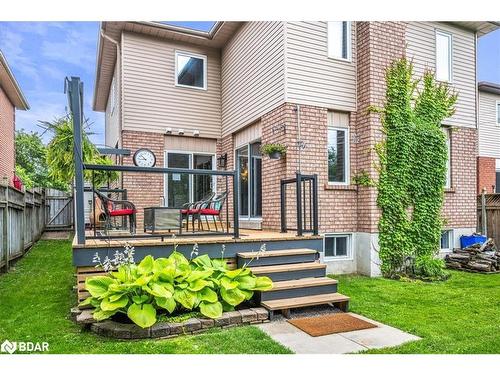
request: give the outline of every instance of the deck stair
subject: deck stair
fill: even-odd
[[[319,263],[319,254],[316,250],[308,249],[291,249],[285,250],[266,251],[257,258],[257,252],[242,252],[237,254],[237,263],[240,268],[247,264],[254,274],[258,276],[269,276],[273,281],[273,290],[257,293],[261,305],[270,311],[271,319],[274,311],[281,311],[284,316],[288,317],[291,308],[321,305],[335,305],[344,311],[348,310],[349,297],[343,295],[337,292],[338,281],[326,276],[326,265]]]

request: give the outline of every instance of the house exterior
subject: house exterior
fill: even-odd
[[[479,82],[478,87],[479,96],[478,111],[479,152],[477,165],[478,173],[478,180],[477,189],[480,194],[483,190],[487,193],[500,193],[500,85],[488,82]]]
[[[13,179],[15,171],[15,110],[28,110],[29,106],[27,101],[22,92],[4,56],[0,50],[0,183],[13,185]]]
[[[123,165],[133,165],[132,156],[138,149],[147,148],[155,154],[157,167],[217,169],[217,158],[227,156],[227,169],[237,169],[240,175],[239,198],[240,225],[247,228],[280,230],[280,179],[293,177],[298,170],[305,174],[317,174],[319,179],[319,231],[324,237],[323,261],[328,265],[328,272],[379,275],[377,226],[380,213],[376,204],[377,188],[355,184],[356,177],[362,175],[377,179],[375,146],[382,138],[380,116],[367,110],[373,106],[383,106],[385,91],[385,70],[392,61],[405,55],[413,61],[415,74],[421,75],[426,69],[434,70],[439,81],[447,82],[459,95],[455,114],[442,123],[449,141],[450,156],[443,214],[447,221],[442,240],[443,251],[458,246],[460,235],[474,232],[476,225],[476,167],[478,154],[476,56],[477,38],[497,28],[489,22],[219,22],[207,33],[150,22],[102,22],[93,106],[95,110],[105,112],[107,146],[131,149],[131,156],[123,157]],[[136,174],[124,177],[121,183],[139,209],[138,225],[142,224],[141,207],[162,203],[174,207],[184,202],[198,199],[216,183],[210,180]],[[260,154],[260,144],[278,143],[288,146],[286,158],[272,160]]]

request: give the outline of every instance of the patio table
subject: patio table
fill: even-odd
[[[151,231],[153,234],[159,231],[163,231],[180,230],[180,212],[179,208],[171,208],[159,206],[155,207],[144,207],[144,232]]]

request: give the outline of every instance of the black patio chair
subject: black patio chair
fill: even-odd
[[[204,197],[199,201],[195,202],[186,203],[181,207],[180,212],[180,218],[179,222],[180,222],[179,232],[181,235],[182,231],[183,223],[184,219],[186,219],[186,231],[190,230],[189,229],[189,221],[191,217],[192,223],[192,232],[196,231],[195,230],[195,222],[196,216],[201,208],[206,206],[206,205],[217,193],[211,192]],[[200,224],[198,221],[198,229],[200,229]]]
[[[112,217],[128,217],[130,224],[130,233],[135,235],[136,231],[136,215],[137,211],[135,205],[131,202],[127,200],[114,200],[108,197],[104,194],[94,189],[94,193],[99,199],[101,203],[101,211],[99,214],[99,219],[103,219],[105,223],[105,229],[106,231],[112,227],[111,222]]]

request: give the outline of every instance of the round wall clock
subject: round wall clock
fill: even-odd
[[[139,149],[134,153],[133,160],[135,165],[141,167],[154,167],[156,163],[156,158],[154,154],[151,150],[144,148],[140,149]]]

